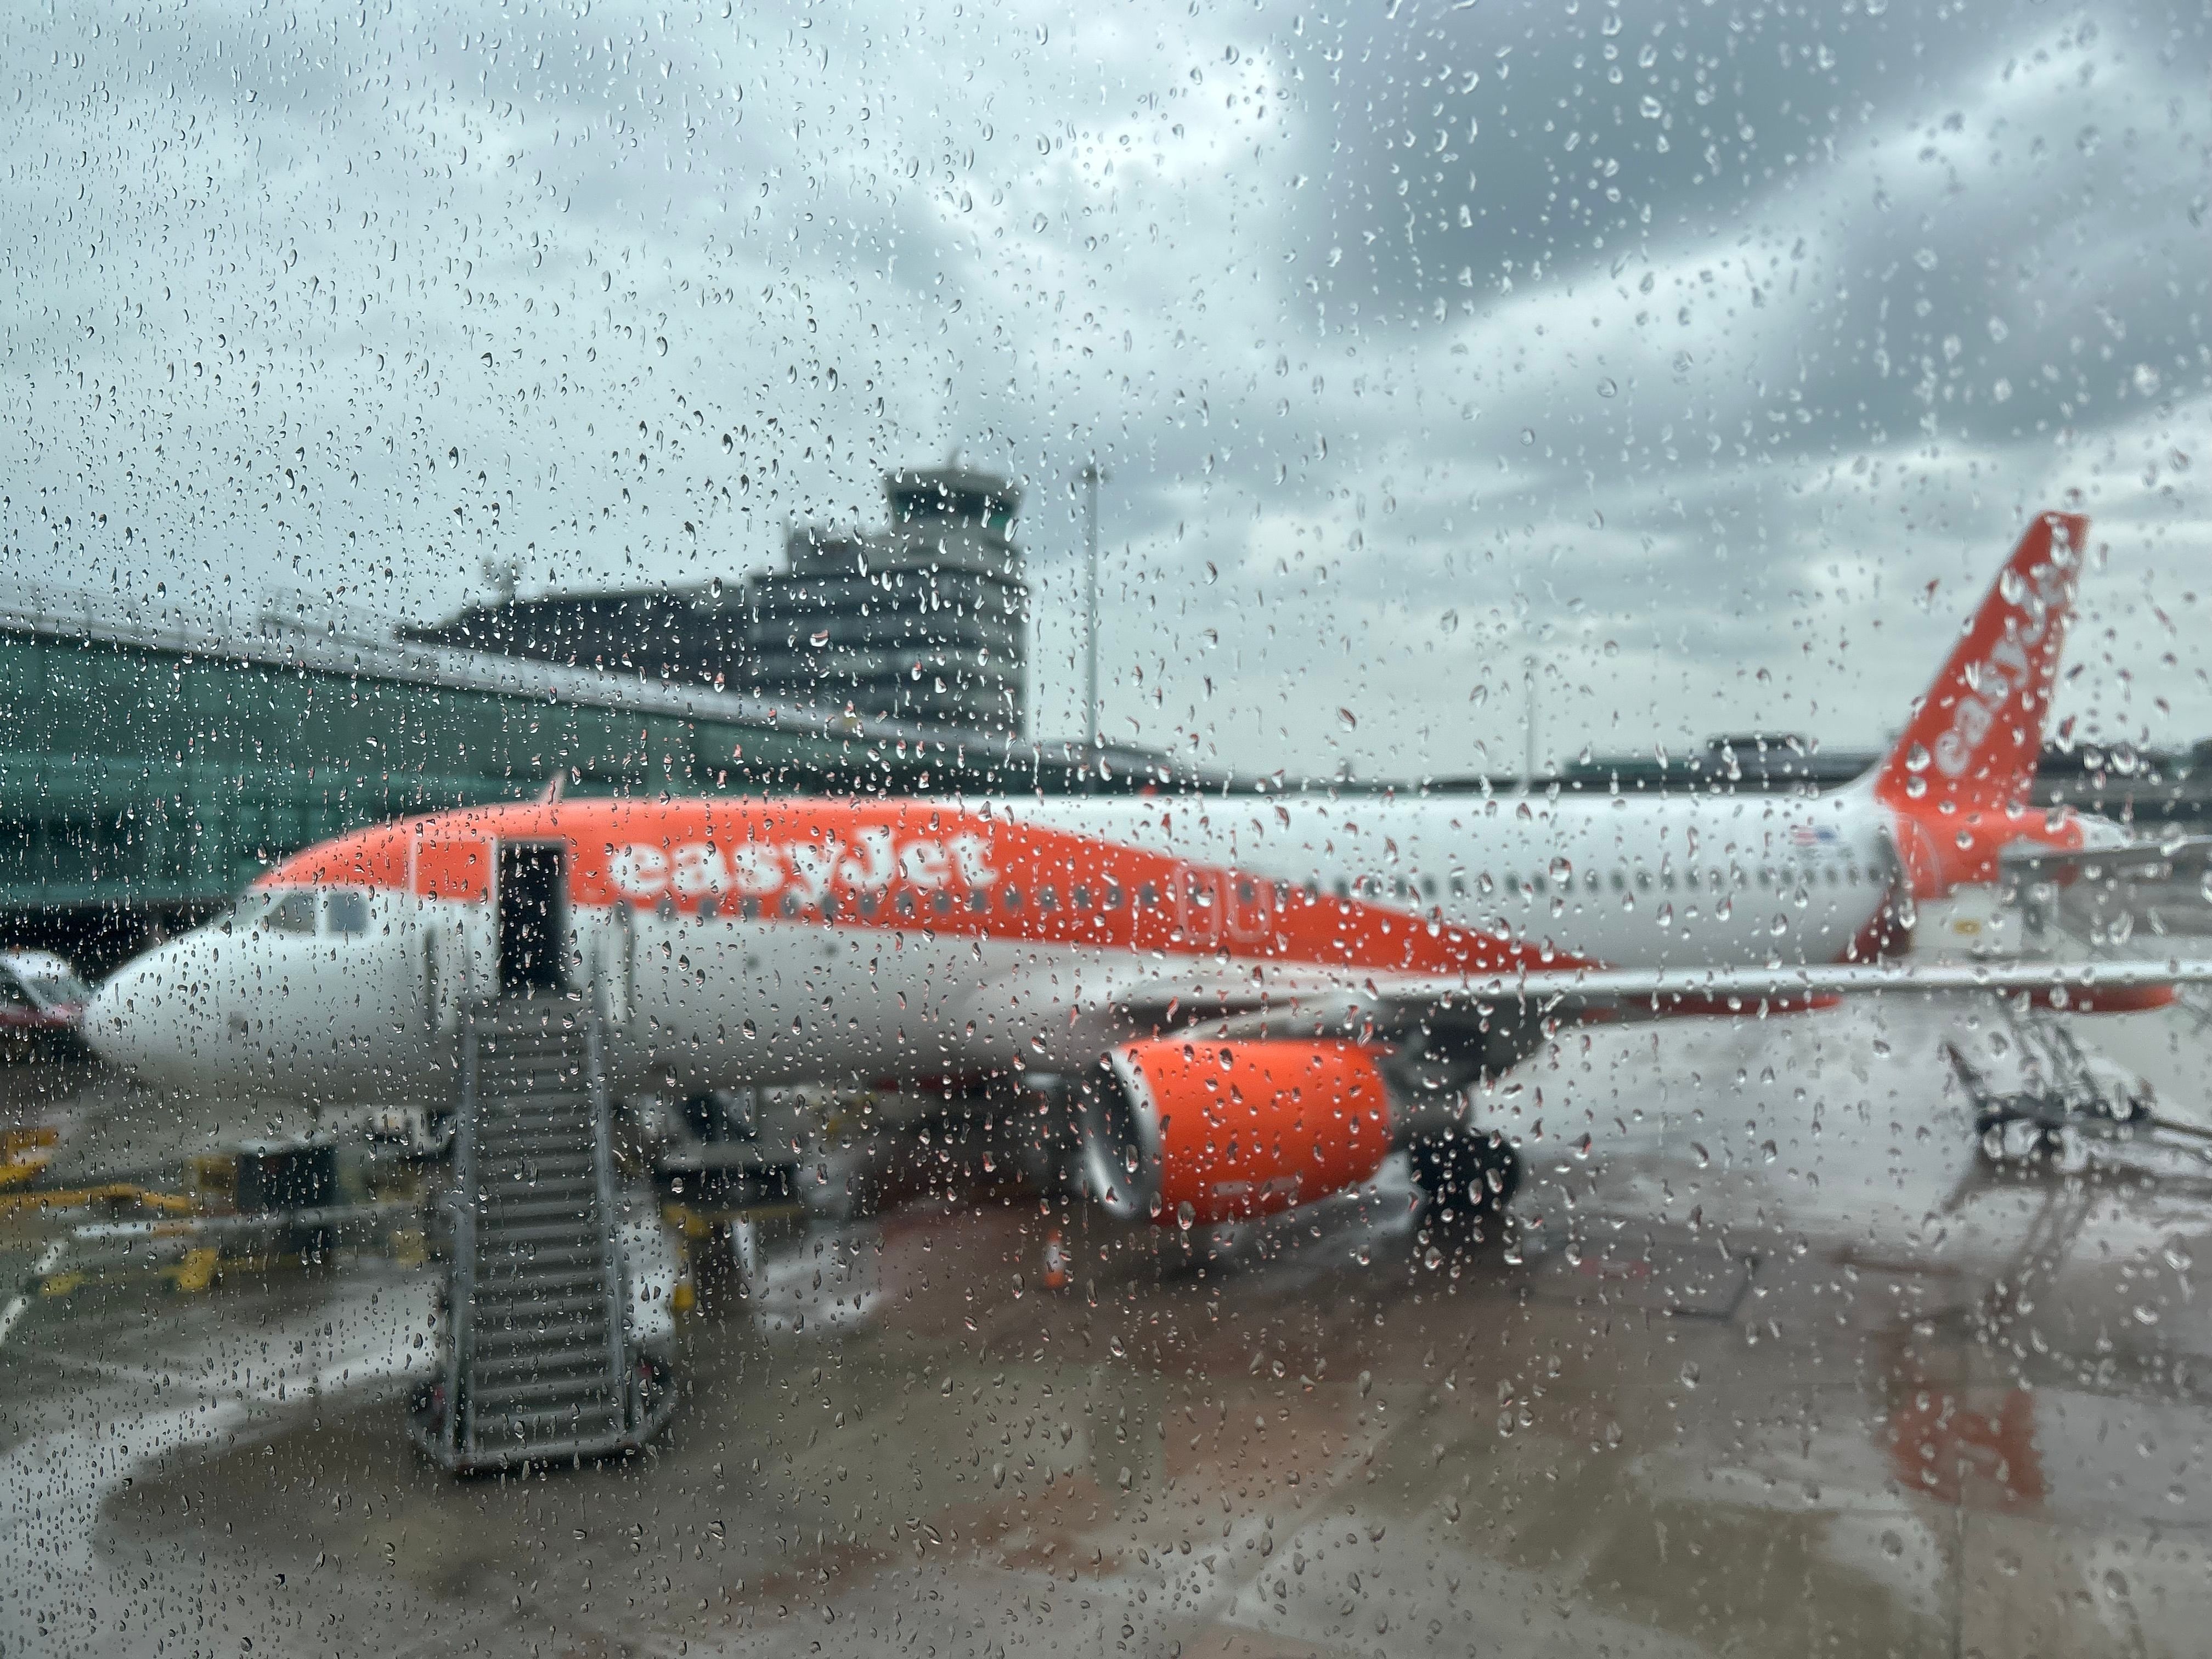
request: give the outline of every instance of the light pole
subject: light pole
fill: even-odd
[[[1525,725],[1524,729],[1525,758],[1523,787],[1525,794],[1534,793],[1538,764],[1537,697],[1537,658],[1532,653],[1524,659]]]
[[[1100,483],[1108,476],[1096,463],[1095,457],[1087,461],[1079,476],[1086,486],[1086,614],[1085,738],[1091,753],[1086,758],[1086,770],[1097,763],[1101,735],[1098,671],[1098,494]]]

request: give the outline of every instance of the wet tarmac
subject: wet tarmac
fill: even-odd
[[[2212,1166],[2199,1139],[2163,1132],[2014,1169],[1985,1164],[1938,1043],[1992,1039],[1975,1006],[1914,1000],[1789,1018],[1573,1033],[1490,1103],[1531,1158],[1514,1237],[1464,1248],[1420,1233],[1402,1178],[1228,1243],[1091,1231],[1033,1194],[961,1182],[880,1218],[820,1224],[770,1252],[751,1299],[686,1317],[684,1401],[664,1439],[628,1462],[457,1481],[422,1462],[402,1434],[400,1395],[429,1355],[430,1275],[369,1257],[179,1297],[129,1280],[28,1308],[0,1346],[0,1529],[9,1557],[0,1652],[659,1654],[2153,1654],[2199,1652],[2212,1601],[2212,1310],[2194,1297],[2197,1263],[2212,1260]],[[2212,1036],[2189,1011],[2081,1024],[2082,1037],[2152,1077],[2171,1115],[2201,1119]],[[1064,1226],[1076,1261],[1065,1291],[1039,1284],[1042,1238]],[[20,1274],[44,1236],[27,1223],[0,1242]]]

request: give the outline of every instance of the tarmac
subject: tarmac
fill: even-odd
[[[458,1480],[423,1462],[402,1431],[402,1395],[434,1354],[432,1271],[362,1255],[311,1273],[238,1275],[196,1297],[127,1277],[24,1306],[0,1342],[0,1653],[793,1654],[2158,1655],[2201,1652],[2212,1602],[2212,1310],[2194,1297],[2197,1264],[2212,1261],[2212,1164],[2202,1138],[2161,1131],[2005,1168],[1976,1156],[1970,1110],[1938,1055],[1947,1036],[2002,1066],[1999,1028],[1977,1003],[1911,998],[1790,1017],[1573,1031],[1484,1103],[1524,1146],[1531,1175],[1506,1237],[1468,1245],[1421,1232],[1403,1176],[1234,1237],[1109,1231],[1005,1181],[967,1147],[909,1147],[939,1178],[881,1216],[820,1222],[769,1251],[751,1292],[685,1317],[684,1401],[664,1438],[629,1461]],[[2184,1009],[2079,1022],[2080,1036],[2152,1079],[2169,1118],[2203,1123],[2212,1021]],[[81,1127],[63,1152],[94,1165],[158,1159],[205,1136],[188,1113],[88,1075],[53,1097]],[[9,1276],[27,1272],[55,1224],[24,1218],[0,1236]],[[1074,1256],[1065,1290],[1042,1285],[1043,1241],[1059,1227]]]

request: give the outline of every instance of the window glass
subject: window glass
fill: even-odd
[[[369,930],[370,908],[368,894],[358,890],[337,890],[326,894],[325,900],[325,919],[327,930],[332,933],[343,936],[364,934]]]
[[[260,919],[260,927],[270,932],[286,934],[312,934],[316,927],[317,896],[313,890],[301,890],[274,894]]]
[[[2203,1651],[2212,1562],[2212,8],[2203,0],[1121,0],[1115,4],[408,4],[5,7],[0,444],[0,1653],[375,1653],[2166,1655]]]

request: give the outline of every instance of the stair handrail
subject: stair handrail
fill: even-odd
[[[638,1401],[630,1372],[628,1343],[629,1287],[624,1252],[621,1246],[611,1139],[611,1109],[602,1023],[593,998],[581,998],[586,1053],[586,1085],[592,1123],[594,1188],[599,1224],[608,1310],[607,1328],[608,1361],[627,1430],[635,1428],[638,1419]]]
[[[481,1004],[472,1002],[463,1006],[459,1071],[459,1100],[454,1152],[454,1187],[459,1201],[453,1207],[453,1233],[448,1282],[447,1405],[448,1433],[456,1453],[465,1455],[475,1448],[473,1399],[463,1385],[472,1364],[478,1213],[483,1200],[478,1178],[477,1130],[481,1107],[479,1091]]]

